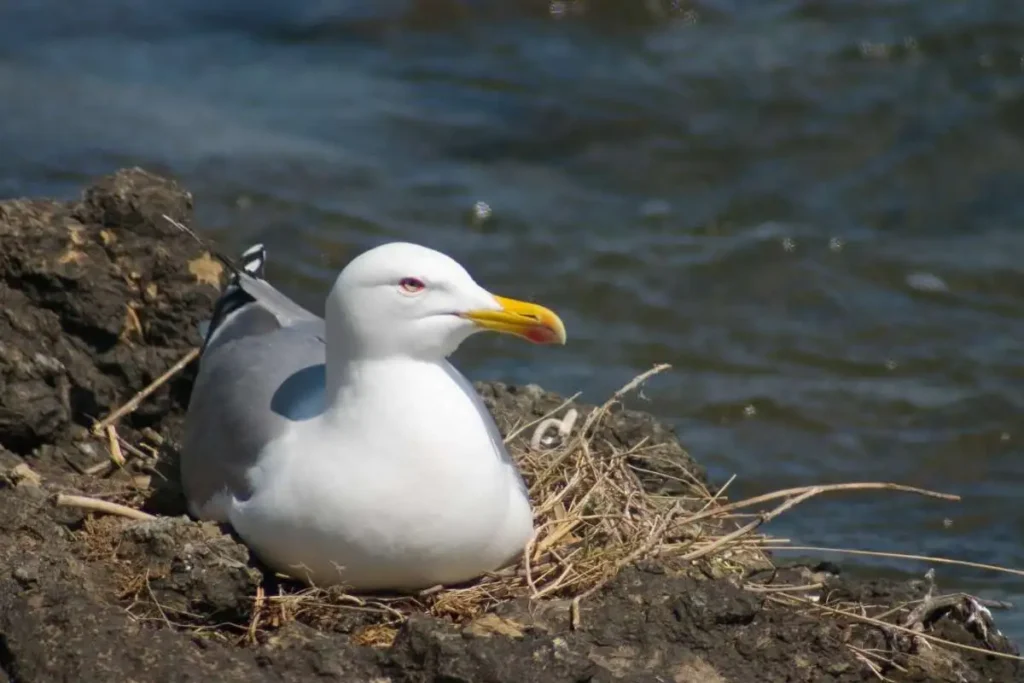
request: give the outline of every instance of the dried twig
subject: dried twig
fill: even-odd
[[[105,418],[93,426],[92,430],[94,434],[98,435],[119,419],[135,410],[139,404],[176,374],[182,370],[200,354],[200,348],[193,348],[168,370],[146,387],[133,396],[130,400],[115,410]]]
[[[826,584],[819,582],[810,584],[787,586],[776,586],[751,583],[744,584],[743,588],[748,591],[762,593],[781,593],[798,592],[814,590],[819,590]]]
[[[64,494],[59,494],[55,501],[56,506],[75,507],[92,511],[121,516],[137,520],[152,520],[157,518],[147,513],[119,504],[94,498],[76,495]]]
[[[251,645],[257,643],[257,634],[262,613],[266,605],[265,594],[265,590],[261,582],[257,589],[249,625],[247,626],[246,638]]]
[[[75,468],[79,473],[90,476],[105,476],[116,466],[111,458],[86,468],[75,466]]]
[[[778,542],[774,539],[767,539],[765,544],[760,547],[767,551],[800,551],[837,553],[927,562],[960,566],[1006,573],[1024,577],[1024,570],[949,558],[901,553],[865,550],[810,546],[772,545]]]
[[[822,492],[821,487],[814,487],[788,499],[771,511],[763,514],[758,518],[738,529],[719,538],[707,546],[684,555],[681,559],[691,561],[707,555],[719,548],[749,533],[761,525],[767,522],[800,503]]]
[[[614,393],[612,397],[599,408],[591,412],[588,416],[581,430],[581,433],[584,437],[590,430],[611,408],[614,404],[619,402],[624,396],[638,387],[651,377],[671,368],[670,364],[658,364],[650,369],[639,375]]]
[[[118,467],[124,467],[126,460],[119,445],[119,439],[116,428],[113,424],[109,423],[104,426],[107,432],[109,452],[112,462]]]
[[[760,495],[721,506],[717,506],[681,521],[689,524],[736,510],[783,498],[787,498],[800,495],[814,489],[818,494],[828,492],[875,490],[887,490],[905,492],[951,501],[961,501],[960,496],[899,484],[883,482],[856,482],[837,484],[806,486],[781,490]]]

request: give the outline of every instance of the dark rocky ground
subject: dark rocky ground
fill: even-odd
[[[810,610],[787,607],[744,587],[747,581],[825,585],[810,594],[825,604],[897,605],[923,596],[926,581],[905,584],[847,579],[827,566],[715,578],[676,575],[652,565],[630,568],[582,605],[580,630],[571,630],[565,602],[510,603],[467,623],[423,615],[385,625],[367,606],[335,604],[331,620],[301,602],[256,607],[257,592],[276,590],[243,546],[217,528],[187,521],[168,458],[107,474],[94,469],[107,458],[106,440],[89,435],[88,427],[172,366],[198,341],[192,331],[209,313],[221,271],[198,244],[161,219],[163,213],[189,225],[192,197],[173,182],[134,169],[101,180],[77,201],[17,200],[0,205],[0,683],[59,681],[285,681],[497,682],[667,681],[675,683],[778,681],[960,681],[1024,681],[1020,663],[986,654],[923,646],[882,628],[847,623]],[[168,453],[179,435],[194,368],[190,367],[158,390],[117,426],[125,441]],[[502,423],[541,414],[558,400],[536,388],[480,387]],[[995,635],[985,642],[954,605],[925,618],[925,631],[980,648],[1016,649]],[[136,521],[54,505],[60,491],[124,501],[162,515],[155,521]],[[607,435],[629,446],[646,437],[682,453],[670,432],[645,415],[625,412],[614,416]],[[874,653],[878,674],[863,663]],[[252,629],[254,609],[263,619]]]

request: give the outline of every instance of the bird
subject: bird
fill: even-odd
[[[537,344],[565,345],[566,329],[556,312],[539,304],[494,295],[477,283],[462,265],[439,251],[407,242],[390,242],[360,253],[340,271],[326,297],[322,319],[296,303],[265,280],[266,249],[260,243],[246,249],[217,300],[207,328],[187,412],[180,459],[181,481],[191,516],[228,525],[269,569],[315,586],[341,585],[347,590],[411,593],[431,587],[463,583],[515,562],[534,532],[533,515],[526,485],[480,395],[447,358],[469,337],[484,330],[512,335]]]

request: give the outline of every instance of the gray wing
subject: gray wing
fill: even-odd
[[[257,463],[265,445],[282,434],[294,423],[317,415],[323,410],[325,383],[324,320],[307,311],[253,273],[261,274],[265,252],[260,244],[245,252],[246,266],[235,273],[216,304],[200,360],[199,371],[190,400],[181,457],[181,482],[193,516],[225,522],[228,496],[247,498],[251,493],[247,473]]]
[[[217,345],[203,354],[188,410],[181,459],[182,484],[192,515],[225,522],[224,493],[242,499],[252,495],[247,474],[258,461],[265,446],[297,422],[313,417],[323,410],[325,387],[324,367],[325,353],[322,322],[307,322],[260,334],[218,339]]]

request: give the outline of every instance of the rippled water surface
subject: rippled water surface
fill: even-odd
[[[314,310],[337,269],[366,246],[396,238],[419,241],[455,255],[491,290],[542,301],[562,313],[571,337],[565,349],[535,348],[507,339],[474,339],[458,358],[473,377],[531,382],[596,401],[657,361],[675,369],[649,384],[637,404],[675,422],[685,443],[721,482],[734,473],[733,496],[820,482],[888,479],[959,493],[959,505],[895,495],[861,495],[808,503],[775,522],[771,530],[798,543],[941,555],[1024,568],[1024,425],[1024,4],[993,0],[714,0],[693,4],[647,1],[556,2],[213,0],[173,2],[37,0],[0,5],[0,195],[73,195],[88,178],[127,164],[173,173],[195,192],[201,224],[233,251],[261,239],[271,248],[271,277]],[[939,582],[1022,603],[999,624],[1024,641],[1024,583],[1010,576],[939,566]],[[877,570],[923,574],[926,565],[861,563]]]

